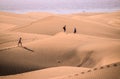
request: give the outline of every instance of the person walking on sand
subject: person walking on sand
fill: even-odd
[[[18,41],[18,46],[21,46],[22,48],[22,38],[20,37]]]
[[[66,24],[63,28],[64,32],[66,32]]]
[[[74,29],[74,33],[78,32],[77,31],[75,26]]]

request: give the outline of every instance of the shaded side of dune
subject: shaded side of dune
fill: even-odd
[[[0,76],[11,75],[18,74],[26,72],[28,72],[38,70],[46,68],[45,67],[41,67],[33,66],[23,66],[15,65],[17,66],[11,65],[1,65],[0,63]]]
[[[61,62],[59,60],[57,63],[53,63],[52,66],[50,66],[44,65],[44,66],[33,64],[36,62],[40,63],[40,60],[35,61],[31,59],[32,60],[22,59],[21,60],[22,53],[19,53],[19,55],[15,53],[13,54],[12,52],[8,52],[10,53],[8,54],[4,49],[3,52],[1,52],[0,56],[3,57],[0,61],[1,61],[0,66],[0,76],[12,75],[17,74],[28,72],[37,70],[41,70],[50,67],[48,68],[53,67],[55,67],[55,65],[58,66],[63,66]],[[90,62],[88,61],[90,57],[93,52],[94,51],[89,52],[87,56],[85,56],[85,58],[80,60],[82,61],[79,66],[77,64],[76,66],[81,67],[84,66],[86,67],[86,63]],[[63,58],[67,58],[68,60],[67,60],[63,62],[71,62],[69,60],[69,57],[72,58],[77,57],[75,51],[70,51],[72,52],[68,51],[70,52],[66,54],[65,53]],[[24,51],[30,52],[28,53],[26,54],[37,53],[35,52],[28,51],[28,48],[24,47],[23,46],[22,50],[25,49]],[[69,65],[70,66],[75,66],[73,63],[72,63],[70,64]],[[64,64],[64,66],[68,66],[68,64],[69,63],[65,63],[67,64]],[[14,55],[16,57],[15,61],[13,60],[14,58]],[[31,63],[26,62],[25,64],[25,61],[33,62]],[[33,54],[32,57],[30,55],[28,55],[32,58],[33,57],[34,58]],[[8,59],[6,56],[9,55],[8,57]],[[9,49],[8,49],[9,51],[11,50]],[[9,58],[9,56],[11,55],[11,57],[10,56]],[[19,49],[21,49],[20,47]],[[13,59],[12,57],[11,59],[12,56],[13,57]],[[36,58],[38,58],[37,56]],[[50,60],[49,62],[51,62]],[[25,53],[24,54],[25,56]],[[60,65],[57,65],[58,64]]]

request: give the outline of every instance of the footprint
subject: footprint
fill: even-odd
[[[61,63],[60,59],[59,61],[58,59],[57,63]]]

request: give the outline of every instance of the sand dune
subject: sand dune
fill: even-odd
[[[110,27],[119,29],[120,27],[119,28],[120,22],[120,12],[115,12],[111,13],[78,13],[76,14],[64,15],[70,17],[74,19],[81,20],[82,19],[83,21],[83,19],[87,21],[101,23],[99,24],[108,25]]]
[[[112,78],[119,79],[120,77],[118,76],[120,73],[120,63],[113,63],[115,64],[110,64],[102,66],[95,68],[89,69],[85,68],[69,67],[59,67],[49,68],[37,71],[27,72],[29,73],[20,74],[8,76],[2,76],[0,79],[19,79],[17,78],[24,79],[34,79],[32,78],[41,79],[39,78],[48,79],[107,79],[105,78],[114,79]]]
[[[16,71],[16,69],[20,69],[21,70],[15,73],[22,72],[26,72],[23,70],[29,71],[28,67],[29,69],[29,66],[31,70],[42,69],[50,67],[63,66],[71,66],[92,68],[93,67],[100,66],[120,61],[120,57],[119,52],[120,52],[119,48],[120,44],[119,43],[119,39],[117,42],[117,40],[115,41],[111,39],[98,39],[97,37],[93,37],[81,35],[68,34],[68,35],[64,33],[60,33],[52,37],[41,40],[31,42],[24,44],[24,47],[17,47],[10,49],[1,51],[0,56],[0,62],[2,62],[0,65],[2,69],[1,73],[5,74],[8,70],[9,72],[6,74],[11,74],[11,71]],[[104,57],[105,54],[108,57]],[[12,68],[9,70],[10,66]],[[4,68],[4,69],[2,68],[3,66]],[[60,41],[62,42],[57,42]],[[13,60],[16,59],[18,60]],[[5,73],[3,72],[6,71]],[[6,58],[7,56],[7,60]]]
[[[17,14],[5,12],[0,12],[0,24],[3,23],[1,24],[6,24],[10,26],[11,26],[11,25],[19,27],[29,24],[34,21],[36,20],[34,19],[33,19],[26,15],[22,14]],[[1,25],[0,27],[4,27],[6,25]],[[15,28],[17,27],[13,27]]]
[[[67,31],[68,33],[71,32],[69,33],[73,32],[73,28],[76,27],[77,29],[77,33],[91,35],[98,36],[109,37],[120,38],[119,36],[120,32],[120,29],[118,29],[110,27],[107,25],[100,23],[99,23],[92,21],[88,21],[83,18],[83,21],[81,17],[80,19],[82,20],[78,20],[62,16],[63,17],[59,16],[50,16],[43,19],[39,20],[38,20],[26,26],[16,29],[16,31],[31,33],[48,34],[52,34],[52,35],[62,31],[63,29],[61,28],[65,25],[67,25]],[[48,28],[53,28],[51,29],[46,29]]]
[[[119,29],[120,29],[119,25],[120,23],[120,12],[115,12],[117,13],[111,13],[113,14],[109,13],[100,15],[92,16],[91,16],[87,19],[90,19],[98,22],[103,23],[116,28]]]
[[[36,40],[52,37],[48,35],[44,35],[32,34],[28,33],[30,34],[26,33],[14,32],[8,32],[8,31],[5,33],[1,32],[0,35],[0,49],[5,49],[3,48],[8,47],[6,48],[17,45],[18,40],[21,36],[23,39],[23,44],[26,43],[28,43]]]
[[[22,74],[13,75],[4,77],[1,77],[0,79],[15,79],[19,78],[24,79],[24,78],[27,79],[33,79],[33,77],[34,75],[34,78],[39,79],[41,78],[46,79],[54,78],[55,77],[62,76],[70,74],[79,73],[80,72],[90,70],[86,68],[79,68],[75,67],[63,66],[64,67],[59,67],[49,68],[41,70],[40,70],[29,72]]]
[[[12,17],[21,18],[29,18],[29,16],[28,15],[20,14],[13,13],[7,12],[0,12],[0,15]]]
[[[16,27],[16,25],[4,23],[0,23],[0,32],[3,32],[11,29]]]
[[[24,14],[24,15],[28,16],[33,19],[42,19],[46,17],[55,15],[55,14],[44,12],[31,12]]]
[[[116,63],[114,64],[103,66],[96,68],[91,69],[86,72],[80,72],[82,73],[78,72],[80,73],[71,74],[66,76],[55,78],[50,78],[53,79],[115,79],[113,78],[118,79],[120,79],[120,76],[118,76],[120,73],[120,63]]]
[[[0,76],[1,74],[0,79],[19,79],[17,78],[26,79],[34,79],[32,78],[39,79],[89,79],[87,78],[96,79],[119,79],[120,68],[119,64],[120,60],[120,31],[119,27],[120,23],[119,16],[119,12],[107,13],[96,13],[74,14],[69,14],[65,15],[46,13],[39,13],[35,12],[23,14],[16,14],[12,13],[0,12]],[[18,40],[21,36],[22,38],[23,46],[18,48],[17,44]],[[66,33],[62,32],[63,30],[62,26],[67,25],[67,31]],[[73,34],[73,28],[76,27],[77,29],[77,34]]]
[[[14,17],[10,16],[0,15],[0,22],[3,23],[11,24],[16,25],[22,25],[28,23],[29,23],[33,20],[32,19],[26,18],[22,18]]]

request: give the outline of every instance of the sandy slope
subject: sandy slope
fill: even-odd
[[[118,79],[120,79],[120,75],[119,77],[120,71],[120,63],[118,63],[120,62],[109,65],[103,66],[96,68],[91,69],[86,72],[83,72],[79,73],[81,72],[72,74],[66,76],[55,78],[50,78],[53,79],[115,79],[113,78]]]
[[[64,33],[60,33],[52,37],[36,41],[29,43],[24,44],[24,46],[23,48],[19,47],[14,47],[7,50],[1,50],[0,57],[0,63],[1,73],[5,74],[7,72],[8,72],[7,74],[10,74],[11,72],[16,73],[23,72],[31,70],[42,69],[50,67],[61,66],[71,66],[92,68],[93,67],[100,66],[120,61],[120,56],[119,52],[120,52],[119,48],[120,44],[119,45],[119,40],[108,39],[102,38],[93,37],[81,35],[68,34],[68,35]],[[16,60],[13,59],[18,59]],[[7,60],[6,58],[7,56]],[[17,72],[16,70],[17,68]],[[4,72],[5,70],[6,72]],[[105,57],[106,56],[108,57]]]
[[[24,25],[24,24],[32,22],[32,19],[26,18],[13,17],[12,16],[0,15],[0,23],[4,23],[16,25]]]
[[[0,15],[5,16],[13,17],[20,18],[25,18],[23,19],[28,18],[30,17],[28,16],[23,14],[19,14],[7,12],[0,12]]]
[[[94,68],[90,69],[85,68],[69,67],[65,66],[67,67],[57,67],[44,69],[42,70],[34,71],[26,73],[14,75],[6,76],[5,77],[3,76],[0,77],[0,79],[19,79],[17,78],[24,79],[35,79],[33,78],[38,79],[42,79],[40,78],[45,79],[105,79],[107,78],[112,79],[116,78],[114,79],[119,79],[120,77],[120,76],[118,76],[120,73],[120,63],[118,62],[119,63],[110,64]]]
[[[102,23],[99,23],[95,21],[87,20],[87,19],[83,17],[78,20],[79,19],[74,19],[70,17],[62,16],[57,15],[55,16],[50,16],[43,19],[42,19],[35,21],[28,25],[20,28],[16,29],[16,31],[25,32],[33,33],[46,34],[52,34],[52,35],[57,33],[63,31],[62,27],[65,25],[67,25],[67,32],[73,32],[73,28],[76,27],[77,29],[77,33],[90,35],[106,37],[119,38],[120,38],[119,36],[120,32],[120,29],[114,28]]]
[[[70,74],[78,73],[83,71],[87,71],[89,69],[85,68],[79,68],[75,67],[63,66],[64,67],[59,67],[49,68],[41,70],[34,71],[23,74],[14,75],[3,77],[0,78],[1,79],[18,79],[16,78],[25,79],[33,79],[33,77],[36,79],[42,79],[40,78],[45,79],[54,78],[55,77],[62,76]]]
[[[51,78],[70,79],[68,78],[75,79],[86,79],[91,78],[100,79],[99,76],[101,76],[101,79],[109,79],[108,75],[113,76],[109,78],[115,77],[113,78],[119,79],[119,72],[120,66],[107,68],[104,66],[106,68],[105,69],[92,72],[82,75],[82,76],[78,74],[79,73],[81,73],[81,71],[86,72],[86,70],[96,67],[98,68],[101,66],[110,64],[117,62],[120,62],[120,48],[119,50],[120,44],[120,39],[119,18],[119,12],[114,13],[110,13],[86,14],[79,14],[63,15],[44,13],[39,13],[17,14],[7,13],[1,12],[0,15],[0,49],[0,75],[17,74],[19,75],[7,76],[0,76],[0,79],[15,79],[19,78],[24,79],[28,79],[33,77],[37,79],[42,78],[48,79]],[[23,47],[17,47],[17,41],[20,37],[24,38],[23,39]],[[62,33],[63,29],[61,28],[65,25],[67,25],[67,33]],[[73,34],[73,28],[77,26],[77,34]],[[77,78],[76,75],[70,77],[69,74],[73,74],[77,72]],[[112,74],[112,72],[110,71],[112,71],[117,74]],[[29,73],[25,73],[24,75],[24,71]],[[32,70],[38,70],[39,71],[34,71]],[[114,21],[118,21],[117,23]],[[28,72],[32,71],[34,72]],[[36,17],[39,16],[38,18]],[[112,21],[111,23],[109,22]],[[94,74],[96,75],[91,75]]]
[[[24,15],[28,16],[33,19],[42,19],[46,17],[55,15],[55,14],[43,12],[31,12],[24,14]]]
[[[120,12],[118,12],[116,13],[110,14],[106,14],[94,16],[89,17],[89,19],[91,19],[95,21],[103,23],[113,27],[118,28],[120,29],[119,24],[120,26]],[[95,17],[96,17],[96,18],[95,19]],[[103,20],[103,18],[104,18],[104,19]]]
[[[16,27],[16,25],[4,23],[0,23],[0,32],[5,32],[3,31],[9,30],[15,27]]]
[[[3,23],[4,24],[8,24],[13,25],[19,27],[29,24],[34,21],[36,20],[31,18],[27,15],[21,14],[10,13],[6,12],[0,12],[0,24]],[[4,25],[1,25],[0,27],[4,27]],[[15,26],[15,28],[16,28],[16,27]]]
[[[1,32],[0,35],[0,49],[4,49],[5,47],[9,47],[17,45],[18,40],[21,36],[23,38],[22,41],[23,39],[23,44],[29,42],[30,42],[41,39],[48,38],[51,36],[45,35],[32,34],[28,33],[30,34],[26,33],[14,32],[7,32],[5,33]]]

